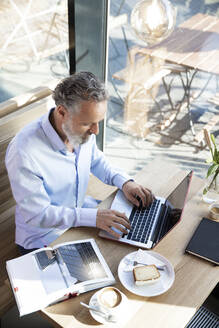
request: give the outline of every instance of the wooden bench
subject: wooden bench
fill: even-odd
[[[20,129],[33,120],[47,112],[51,107],[51,91],[50,87],[54,88],[54,82],[48,87],[43,87],[35,89],[22,96],[16,97],[10,100],[0,104],[0,265],[1,269],[0,274],[0,318],[15,304],[14,297],[9,285],[5,262],[8,260],[19,256],[14,240],[15,238],[15,225],[14,218],[15,202],[13,198],[7,173],[4,160],[5,158],[5,153],[9,142]],[[91,176],[88,188],[88,194],[98,199],[103,200],[117,188],[105,185],[103,183],[93,176]]]
[[[5,263],[6,261],[19,255],[14,241],[15,235],[15,227],[14,218],[15,202],[12,195],[4,161],[5,159],[5,153],[9,142],[19,130],[29,122],[45,113],[49,108],[51,89],[48,87],[42,87],[33,90],[25,94],[25,95],[13,98],[0,104],[0,268],[1,266],[0,275],[0,318],[14,305],[14,297],[12,292],[5,283],[7,279],[7,275]],[[52,86],[55,83],[51,83]]]

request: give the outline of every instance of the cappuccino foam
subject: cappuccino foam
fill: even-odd
[[[112,308],[118,305],[121,301],[121,296],[116,290],[112,289],[105,289],[100,296],[100,300],[103,305],[109,308]]]

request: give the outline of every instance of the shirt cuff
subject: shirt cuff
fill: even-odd
[[[82,226],[96,227],[96,222],[97,210],[99,209],[95,208],[81,208],[80,211],[80,221],[79,225]]]
[[[128,175],[123,175],[123,176],[119,174],[117,174],[113,179],[113,184],[119,188],[121,190],[122,190],[123,184],[128,181],[135,181]]]

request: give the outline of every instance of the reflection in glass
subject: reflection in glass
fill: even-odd
[[[64,263],[66,265],[67,269],[71,276],[76,278],[79,282],[93,279],[102,278],[106,277],[106,274],[92,246],[89,242],[86,242],[73,245],[72,244],[59,247],[57,250],[58,254],[61,258],[61,263]]]
[[[20,95],[40,86],[48,86],[51,81],[55,78],[62,78],[68,74],[68,14],[67,0],[46,0],[42,1],[24,0],[15,0],[11,1],[1,1],[0,10],[0,20],[1,24],[0,35],[1,42],[0,51],[0,75],[1,79],[0,94],[0,102],[6,101],[12,97]]]
[[[172,6],[168,0],[145,0],[136,4],[132,11],[131,18],[131,25],[135,32],[138,38],[144,41],[149,45],[152,45],[160,42],[169,36],[173,30],[175,25],[176,17],[176,9]]]

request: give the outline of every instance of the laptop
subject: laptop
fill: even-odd
[[[131,228],[126,235],[113,227],[114,231],[120,234],[121,238],[117,239],[109,233],[102,230],[99,232],[99,236],[105,238],[110,239],[129,244],[142,248],[151,249],[181,220],[183,211],[190,185],[193,172],[191,170],[170,194],[167,198],[159,197],[156,196],[152,204],[148,208],[137,207],[130,203],[125,197],[122,191],[118,190],[111,206],[111,209],[125,213],[129,219],[131,226]]]

